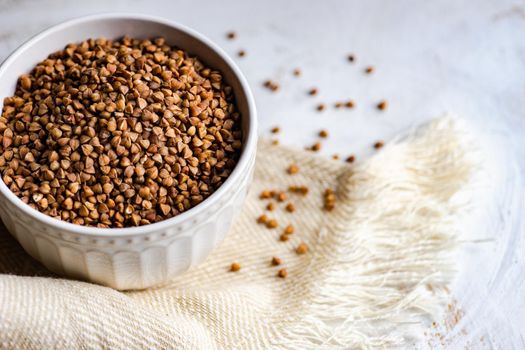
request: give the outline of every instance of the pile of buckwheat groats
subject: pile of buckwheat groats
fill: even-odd
[[[6,98],[0,121],[0,170],[4,183],[27,204],[50,216],[77,224],[102,227],[122,227],[144,225],[172,217],[200,203],[222,184],[235,166],[241,149],[241,118],[235,107],[232,89],[223,83],[220,72],[207,68],[196,58],[166,44],[164,39],[140,40],[125,37],[119,40],[92,39],[76,44],[70,44],[41,62],[28,74],[20,77],[14,96]]]

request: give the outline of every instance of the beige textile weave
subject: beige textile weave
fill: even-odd
[[[243,211],[223,243],[204,263],[166,285],[144,291],[120,292],[104,287],[54,276],[29,257],[3,228],[0,232],[0,349],[340,349],[410,347],[417,336],[423,334],[424,322],[440,314],[445,296],[444,290],[452,277],[454,248],[457,234],[455,218],[461,207],[452,199],[468,192],[472,169],[464,134],[453,119],[442,118],[387,146],[371,158],[353,165],[319,158],[304,151],[293,150],[263,142],[259,145],[254,182]],[[292,185],[306,185],[311,189],[306,197],[287,192],[288,200],[266,215],[279,221],[279,228],[271,230],[255,222],[268,203],[257,198],[262,190],[285,190]],[[323,210],[322,191],[331,187],[336,193],[335,209],[329,213]],[[295,232],[287,242],[279,242],[279,236],[287,223],[295,225]],[[303,240],[311,248],[306,255],[297,255],[293,250]],[[288,175],[285,168],[293,162],[301,168],[298,174]],[[238,261],[243,269],[235,273],[228,271],[232,261]],[[274,255],[284,260],[281,267],[271,266],[270,261]],[[275,276],[280,267],[287,268],[288,276],[285,280]],[[284,205],[293,201],[297,210],[293,213],[285,212]]]

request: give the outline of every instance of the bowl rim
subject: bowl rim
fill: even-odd
[[[119,228],[102,228],[91,226],[79,225],[57,219],[41,212],[25,203],[9,189],[0,175],[0,192],[14,205],[26,214],[40,221],[49,226],[72,233],[95,237],[107,237],[116,238],[142,235],[160,231],[178,225],[207,210],[213,205],[240,180],[242,176],[247,176],[247,169],[256,151],[257,135],[257,116],[255,102],[250,88],[246,79],[232,58],[227,54],[215,43],[202,34],[177,22],[153,15],[121,12],[111,12],[78,17],[53,25],[33,36],[18,47],[0,64],[0,76],[27,49],[50,34],[68,29],[77,25],[98,20],[117,20],[128,19],[154,22],[168,26],[180,31],[200,41],[217,54],[226,64],[238,80],[245,95],[248,112],[249,127],[239,160],[230,175],[219,188],[202,202],[186,211],[168,219],[142,226]]]

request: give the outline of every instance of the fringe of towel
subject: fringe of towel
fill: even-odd
[[[454,266],[460,221],[466,210],[473,190],[471,174],[477,162],[469,135],[455,118],[445,117],[411,131],[409,135],[388,145],[375,157],[340,176],[337,193],[342,202],[348,203],[338,217],[334,218],[335,225],[332,229],[319,232],[316,250],[305,273],[324,282],[311,289],[307,304],[293,306],[303,307],[306,318],[284,320],[283,333],[275,339],[274,345],[280,348],[294,350],[322,349],[387,348],[409,346],[422,336],[425,328],[443,312],[449,284],[454,276]]]

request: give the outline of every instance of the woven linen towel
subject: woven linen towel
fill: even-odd
[[[29,257],[3,228],[0,235],[0,349],[339,349],[407,347],[413,345],[414,337],[423,333],[424,323],[439,314],[446,296],[445,290],[453,275],[453,255],[457,233],[455,218],[461,207],[454,198],[468,192],[473,168],[464,134],[453,119],[441,118],[386,146],[370,159],[352,166],[263,142],[259,146],[254,182],[242,213],[224,242],[204,263],[164,286],[143,291],[119,292],[109,288],[54,276]],[[267,202],[258,198],[262,190],[285,190],[294,185],[307,185],[310,191],[306,196],[287,192],[287,200],[265,215],[277,219],[279,227],[271,230],[257,223],[256,218],[264,212]],[[335,208],[330,212],[323,210],[323,191],[328,188],[336,192]],[[294,225],[295,231],[285,243],[279,237],[287,223]],[[297,255],[294,248],[301,242],[306,242],[310,248],[306,254]],[[301,170],[295,175],[286,174],[286,168],[294,162]],[[237,261],[243,266],[239,272],[229,272],[230,263]],[[282,259],[282,266],[270,266],[273,255]],[[288,270],[287,278],[276,277],[280,267]],[[290,201],[297,210],[290,214],[284,208]]]

